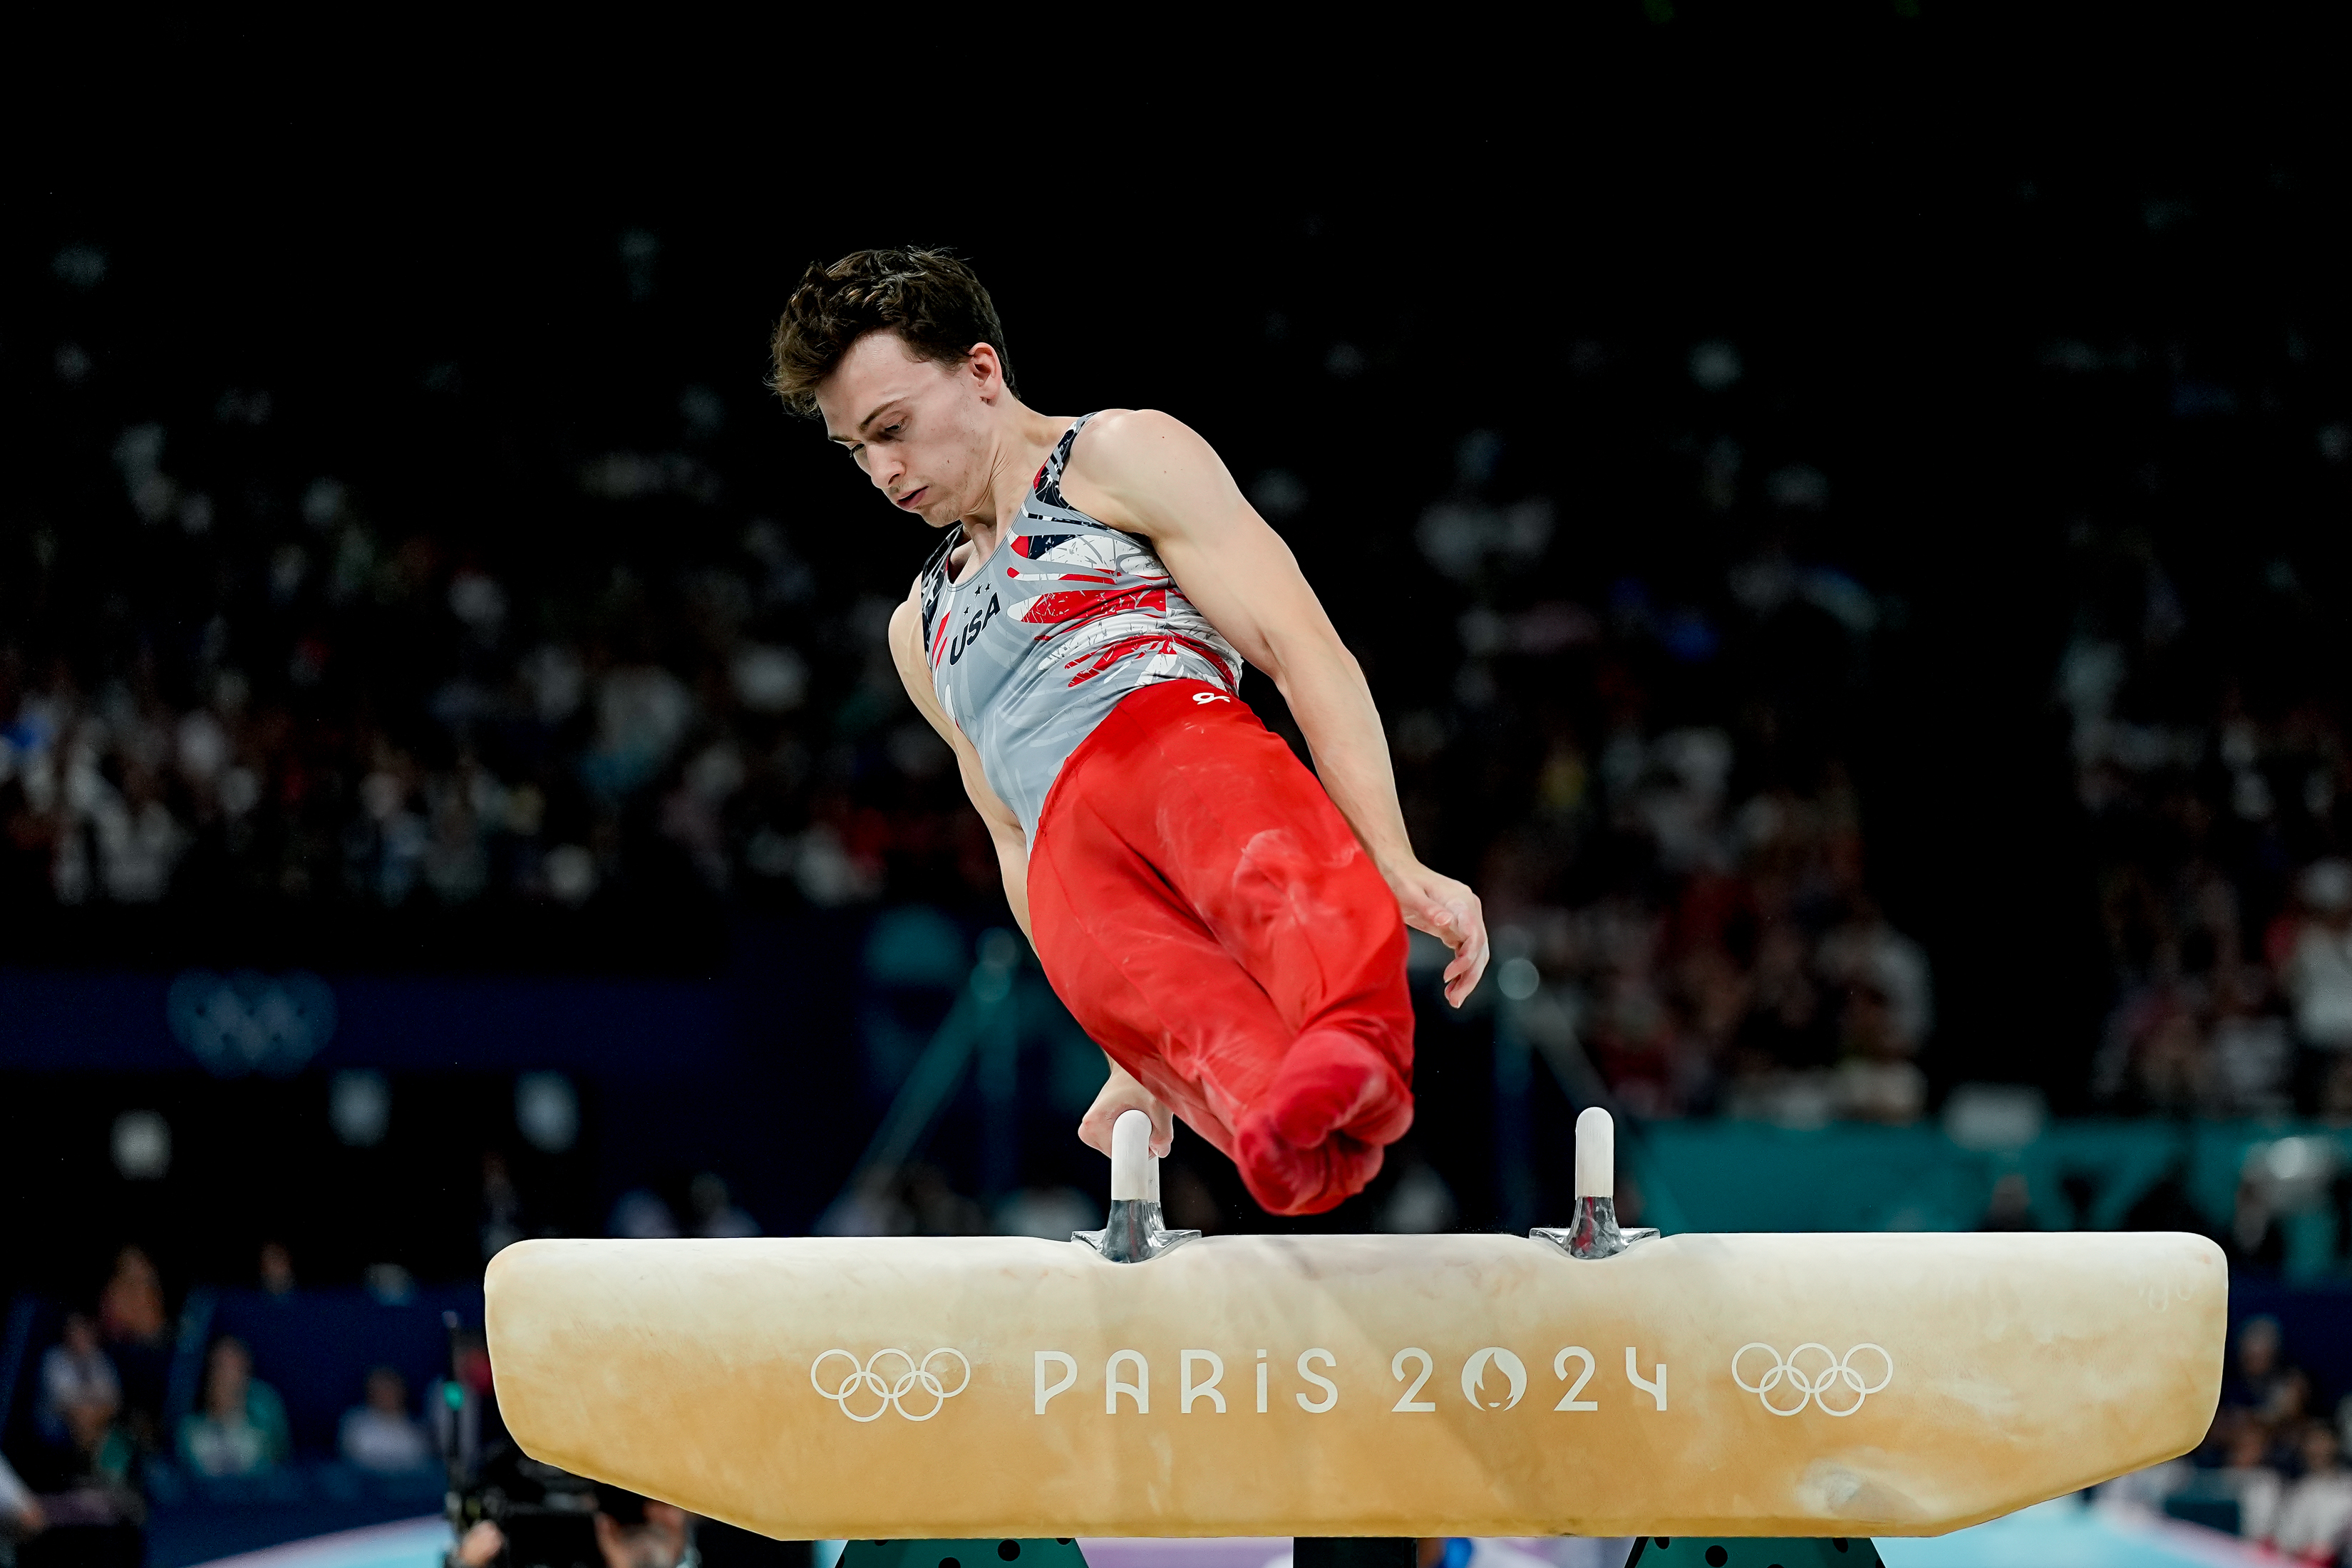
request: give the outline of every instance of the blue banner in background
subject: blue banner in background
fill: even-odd
[[[168,1071],[200,1066],[221,1076],[284,1075],[310,1067],[363,1067],[399,1070],[512,1070],[555,1066],[583,1071],[670,1077],[721,1065],[734,1041],[734,997],[723,982],[651,979],[320,976],[299,970],[273,974],[187,970],[175,976],[80,972],[0,971],[0,1071]]]

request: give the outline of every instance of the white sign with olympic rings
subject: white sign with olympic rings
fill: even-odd
[[[1842,1358],[1819,1342],[1801,1343],[1785,1358],[1771,1345],[1754,1341],[1736,1352],[1730,1367],[1735,1381],[1743,1390],[1759,1395],[1765,1409],[1779,1416],[1795,1416],[1811,1404],[1832,1417],[1848,1417],[1859,1411],[1867,1396],[1884,1390],[1893,1380],[1892,1355],[1881,1346],[1866,1342],[1853,1346]],[[1870,1381],[1852,1363],[1854,1356],[1865,1354],[1878,1358],[1875,1381]],[[1762,1352],[1771,1360],[1753,1383],[1743,1373],[1743,1365],[1756,1365],[1750,1352]]]
[[[971,1365],[962,1352],[952,1348],[935,1349],[919,1361],[904,1350],[887,1348],[877,1352],[862,1363],[847,1350],[831,1349],[817,1356],[811,1365],[811,1382],[822,1397],[837,1404],[852,1421],[866,1423],[877,1419],[886,1410],[896,1409],[902,1417],[913,1421],[927,1421],[938,1415],[947,1400],[962,1392],[971,1381]],[[944,1356],[954,1359],[961,1372],[954,1387],[947,1387],[931,1365]],[[820,1369],[835,1357],[849,1366],[835,1386],[828,1387]],[[887,1376],[878,1369],[887,1357],[905,1369]],[[929,1405],[918,1413],[907,1405],[910,1395],[919,1406],[927,1399]],[[877,1401],[869,1412],[860,1414],[864,1400],[869,1396]]]

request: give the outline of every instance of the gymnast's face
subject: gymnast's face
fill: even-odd
[[[968,516],[991,516],[989,458],[1002,410],[1010,404],[998,356],[988,343],[977,344],[962,363],[944,363],[918,357],[895,332],[877,330],[857,340],[814,392],[830,439],[845,447],[887,500],[938,529]]]

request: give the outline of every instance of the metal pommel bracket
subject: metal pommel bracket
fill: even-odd
[[[1648,1226],[1622,1231],[1616,1219],[1613,1198],[1614,1137],[1612,1118],[1606,1110],[1592,1106],[1580,1113],[1576,1123],[1574,1164],[1576,1213],[1570,1227],[1535,1227],[1528,1232],[1531,1238],[1547,1242],[1579,1259],[1606,1259],[1660,1234]]]
[[[1120,1114],[1113,1128],[1111,1199],[1108,1224],[1102,1230],[1073,1232],[1072,1241],[1091,1248],[1107,1260],[1117,1263],[1145,1263],[1202,1235],[1198,1230],[1167,1230],[1162,1221],[1159,1178],[1159,1161],[1148,1152],[1151,1130],[1150,1116],[1140,1110],[1130,1110]]]

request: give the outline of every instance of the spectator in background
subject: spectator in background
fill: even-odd
[[[671,1504],[656,1501],[614,1486],[599,1485],[595,1527],[598,1544],[608,1568],[676,1568],[687,1555],[688,1519],[685,1511]]]
[[[2285,1218],[2274,1205],[2275,1186],[2251,1159],[2241,1173],[2233,1206],[2231,1223],[2223,1240],[2234,1268],[2242,1266],[2274,1274],[2284,1267],[2287,1242]]]
[[[261,1289],[272,1297],[285,1297],[295,1289],[297,1282],[289,1249],[280,1242],[272,1240],[265,1243],[259,1252],[257,1266],[258,1281]]]
[[[2117,1032],[2112,1047],[2121,1054],[2127,1102],[2139,1110],[2179,1116],[2190,1115],[2200,1107],[2210,1076],[2206,1044],[2193,996],[2181,988],[2168,985],[2148,987],[2120,1011],[2110,1026]]]
[[[61,1342],[43,1356],[38,1423],[77,1486],[93,1486],[109,1492],[129,1492],[137,1447],[119,1420],[122,1404],[121,1387],[112,1364],[99,1344],[96,1324],[86,1314],[69,1314]]]
[[[2332,857],[2308,866],[2297,882],[2301,915],[2282,918],[2266,942],[2293,1005],[2296,1032],[2311,1047],[2336,1053],[2352,1047],[2352,862]]]
[[[1822,939],[1818,962],[1824,977],[1844,993],[1836,1029],[1843,1056],[1837,1077],[1841,1110],[1853,1118],[1895,1123],[1915,1121],[1924,1110],[1928,1084],[1915,1061],[1933,1019],[1927,958],[1918,944],[1893,929],[1866,900],[1859,900],[1853,919]]]
[[[597,1505],[593,1519],[596,1540],[605,1568],[677,1568],[688,1555],[688,1515],[674,1505],[650,1500],[611,1485],[601,1484],[596,1489]],[[471,1527],[448,1557],[450,1568],[489,1568],[506,1549],[506,1538],[497,1524],[486,1519]]]
[[[2210,1059],[2204,1088],[2208,1111],[2227,1116],[2276,1116],[2291,1110],[2294,1048],[2284,1020],[2269,1012],[2266,976],[2259,965],[2237,965],[2225,974],[2217,974],[2214,986],[2214,1020],[2210,1037]]]
[[[2239,1325],[2236,1365],[2231,1375],[2225,1377],[2221,1398],[2222,1408],[2245,1410],[2265,1424],[2273,1422],[2300,1373],[2284,1358],[2282,1329],[2276,1319],[2265,1314],[2248,1317]]]
[[[2304,1474],[2286,1488],[2281,1499],[2269,1542],[2284,1556],[2309,1564],[2337,1563],[2347,1543],[2352,1543],[2352,1477],[2341,1465],[2336,1435],[2324,1424],[2314,1422],[2303,1426],[2298,1446]]]
[[[170,1366],[169,1320],[159,1270],[143,1249],[132,1244],[120,1250],[111,1273],[99,1298],[99,1324],[122,1385],[123,1418],[134,1441],[142,1448],[152,1448],[162,1441],[161,1424]]]
[[[89,1315],[76,1311],[67,1317],[60,1342],[46,1352],[41,1364],[39,1421],[44,1436],[53,1443],[70,1443],[86,1447],[81,1436],[88,1428],[102,1431],[111,1425],[122,1404],[122,1390],[113,1364],[100,1343],[97,1324]]]
[[[488,1150],[481,1158],[482,1193],[478,1230],[482,1258],[485,1262],[528,1234],[520,1193],[513,1180],[504,1153]]]
[[[338,1443],[343,1458],[360,1468],[380,1474],[404,1474],[427,1468],[434,1458],[433,1446],[422,1425],[408,1415],[405,1382],[397,1371],[385,1365],[372,1369],[365,1383],[365,1403],[346,1412],[341,1422]]]
[[[290,1452],[289,1430],[283,1404],[274,1388],[252,1376],[250,1352],[240,1340],[226,1336],[214,1342],[207,1356],[202,1408],[183,1419],[177,1438],[182,1460],[201,1475],[215,1478],[261,1475],[284,1463]]]
[[[2274,1527],[2284,1487],[2280,1475],[2268,1465],[2266,1428],[2246,1413],[2225,1411],[2218,1425],[2227,1423],[2228,1432],[2222,1449],[2224,1462],[2215,1474],[2216,1488],[2223,1497],[2236,1500],[2239,1511],[2238,1534],[2249,1541],[2269,1540]]]
[[[107,1340],[118,1344],[149,1345],[162,1342],[169,1327],[160,1274],[143,1249],[134,1245],[125,1247],[119,1252],[112,1272],[100,1297],[100,1317]]]
[[[2023,1173],[2011,1172],[2000,1175],[1995,1183],[1987,1208],[1978,1226],[1981,1232],[2027,1232],[2041,1228],[2032,1210],[2031,1186]]]

